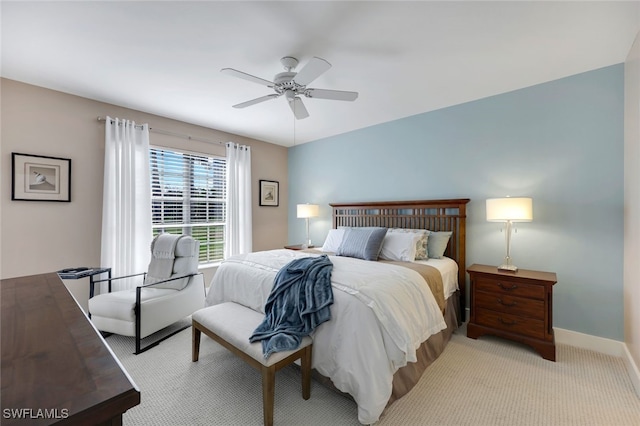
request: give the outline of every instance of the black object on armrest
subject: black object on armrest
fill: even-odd
[[[76,273],[88,270],[90,268],[86,267],[78,267],[74,268],[68,268],[58,271],[58,273]]]

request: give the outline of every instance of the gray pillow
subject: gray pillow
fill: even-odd
[[[438,232],[430,231],[427,242],[427,247],[428,257],[438,259],[442,258],[446,249],[449,240],[452,234],[452,231],[442,231]]]
[[[384,238],[387,232],[387,228],[367,227],[369,228],[347,228],[339,248],[336,254],[340,256],[344,256],[358,258],[366,260],[377,260],[381,249]]]

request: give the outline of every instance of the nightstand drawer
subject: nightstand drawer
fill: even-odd
[[[494,279],[479,277],[476,281],[476,289],[480,291],[499,293],[515,296],[532,298],[544,300],[545,294],[545,287],[541,285],[529,284],[516,281],[512,281],[508,279]]]
[[[511,332],[517,334],[529,336],[541,340],[545,338],[545,334],[544,321],[505,313],[498,312],[486,309],[477,309],[476,316],[476,322],[480,325]]]
[[[545,316],[545,310],[544,301],[524,298],[504,294],[488,293],[479,291],[475,293],[475,305],[480,308],[488,309],[501,312],[509,313],[513,315],[524,316],[535,319],[544,320]]]

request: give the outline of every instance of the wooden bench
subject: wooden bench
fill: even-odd
[[[260,371],[262,375],[263,408],[264,424],[268,426],[273,425],[275,377],[275,372],[299,359],[301,360],[302,389],[302,395],[305,400],[310,399],[312,348],[312,341],[310,337],[304,337],[298,349],[290,351],[272,353],[266,360],[263,356],[261,342],[250,343],[249,338],[264,318],[263,314],[233,302],[228,302],[197,310],[192,316],[192,362],[198,362],[201,332],[239,356],[250,365]]]

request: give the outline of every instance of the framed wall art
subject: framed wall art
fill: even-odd
[[[71,176],[71,159],[18,153],[12,153],[12,183],[11,200],[70,202]]]
[[[279,206],[279,182],[275,181],[264,180],[260,180],[259,203],[260,206]]]

